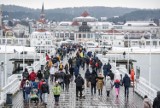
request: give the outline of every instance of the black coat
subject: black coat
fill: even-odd
[[[75,79],[76,87],[82,87],[84,84],[84,79],[81,77],[79,76]]]
[[[91,82],[91,85],[96,85],[97,80],[95,79],[97,79],[97,75],[93,73],[90,75],[89,81]]]
[[[157,96],[154,100],[153,103],[153,108],[160,108],[160,90],[158,93],[157,91]]]
[[[125,76],[124,76],[122,84],[124,84],[125,87],[130,87],[130,83],[131,83],[130,79],[126,73]]]

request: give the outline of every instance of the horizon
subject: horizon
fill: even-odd
[[[41,9],[43,2],[45,10],[52,9],[72,8],[77,7],[92,7],[96,6],[109,7],[113,8],[118,7],[125,8],[129,8],[146,9],[160,9],[160,0],[141,0],[137,1],[133,0],[115,0],[114,1],[108,0],[98,0],[100,1],[94,0],[87,1],[83,0],[53,0],[41,0],[37,1],[29,0],[26,1],[14,0],[14,2],[11,0],[1,0],[0,6],[1,5],[13,5],[23,7],[34,9]],[[72,3],[69,3],[70,2]],[[141,5],[142,4],[144,5]]]

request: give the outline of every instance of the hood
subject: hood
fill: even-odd
[[[125,73],[125,77],[128,77],[127,73],[126,75]]]
[[[157,92],[157,96],[160,100],[160,91]]]

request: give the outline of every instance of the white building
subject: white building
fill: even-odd
[[[50,52],[51,47],[52,48],[55,48],[54,44],[55,40],[55,35],[51,32],[46,30],[46,28],[45,28],[47,24],[46,25],[44,10],[44,3],[42,6],[41,16],[40,14],[40,19],[38,20],[35,28],[36,28],[34,32],[32,32],[32,35],[31,33],[29,40],[30,38],[30,46],[32,47],[36,47],[36,50],[41,53],[42,52]]]

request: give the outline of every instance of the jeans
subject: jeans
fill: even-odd
[[[23,89],[23,98],[25,101],[25,89]]]
[[[44,103],[47,103],[48,97],[48,93],[42,93],[42,99]]]
[[[25,99],[28,104],[30,98],[30,94],[25,93]]]

